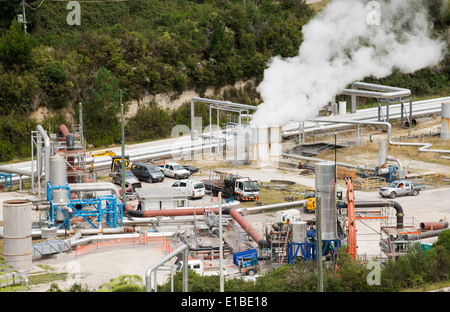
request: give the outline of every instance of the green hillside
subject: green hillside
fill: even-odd
[[[75,10],[67,7],[68,1],[37,0],[28,2],[26,10],[28,33],[24,33],[20,24],[15,21],[17,14],[22,12],[21,0],[3,1],[0,10],[0,141],[0,163],[18,157],[27,157],[30,153],[29,132],[35,129],[37,122],[29,118],[32,112],[43,107],[48,109],[50,117],[42,122],[44,129],[51,125],[54,130],[59,123],[71,124],[65,118],[65,112],[73,112],[73,122],[78,123],[77,104],[82,101],[84,108],[84,123],[88,143],[98,147],[118,143],[120,138],[119,105],[119,89],[123,90],[124,101],[140,99],[145,96],[167,92],[179,93],[192,89],[203,95],[208,87],[218,88],[241,81],[260,81],[268,60],[274,55],[295,56],[302,41],[302,26],[306,24],[321,6],[310,6],[299,0],[173,0],[79,1],[81,14],[80,25],[68,25],[68,19]],[[190,124],[188,109],[185,105],[176,110],[164,109],[153,103],[139,112],[138,116],[127,120],[126,139],[128,143],[168,136],[173,125],[180,123]],[[439,68],[425,69],[411,75],[395,74],[385,79],[385,83],[411,88],[415,96],[448,95],[450,90],[450,66],[447,58]],[[228,93],[226,100],[255,105],[259,103],[255,83],[247,88]],[[450,20],[448,12],[436,9],[433,5],[444,0],[429,0],[430,8],[436,10],[433,14],[436,35],[446,34]],[[199,105],[197,113],[208,123],[208,109]]]

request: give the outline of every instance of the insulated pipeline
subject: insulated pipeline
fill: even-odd
[[[175,209],[153,210],[148,210],[142,211],[134,210],[132,206],[128,204],[124,208],[128,215],[132,217],[148,217],[167,216],[165,217],[174,216],[184,216],[197,214],[199,215],[204,214],[205,211],[212,211],[217,214],[219,213],[219,207],[209,208],[189,208],[185,209],[181,208]],[[236,209],[232,208],[222,208],[222,213],[228,214],[234,218],[249,235],[260,247],[267,247],[268,245],[267,241],[263,239],[259,233],[254,229]]]
[[[361,208],[382,207],[387,207],[391,206],[396,210],[397,224],[397,229],[401,229],[403,228],[404,220],[403,222],[404,213],[402,207],[398,202],[391,200],[387,201],[365,201],[367,202],[362,201],[358,202],[359,201],[355,201],[355,208]],[[347,208],[347,206],[344,202],[343,207],[343,208]]]

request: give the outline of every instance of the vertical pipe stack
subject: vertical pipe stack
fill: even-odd
[[[446,102],[443,102],[441,106],[441,131],[440,138],[446,140],[450,139],[450,101]]]
[[[337,238],[336,192],[335,191],[335,166],[334,162],[328,161],[323,162],[319,162],[315,164],[315,170],[316,174],[315,178],[316,192],[316,196],[320,198],[320,202],[321,216],[319,221],[318,217],[316,222],[320,222],[322,235],[322,240],[332,240]]]
[[[380,167],[386,163],[387,159],[387,142],[385,141],[380,141],[379,144],[379,157],[378,166]]]
[[[9,264],[17,270],[23,270],[28,271],[32,269],[32,252],[31,209],[31,202],[28,200],[11,200],[3,202],[4,250],[3,255],[7,264]]]

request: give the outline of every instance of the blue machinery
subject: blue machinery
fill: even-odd
[[[96,217],[99,224],[104,221],[111,228],[116,228],[119,221],[121,227],[123,224],[123,215],[122,202],[113,195],[101,195],[95,198],[83,199],[70,199],[70,188],[68,184],[65,186],[53,186],[47,181],[47,195],[51,208],[49,211],[49,216],[50,226],[56,226],[55,218],[55,214],[58,210],[63,214],[65,218],[63,222],[59,225],[58,229],[64,226],[66,229],[70,229],[69,221],[70,217],[76,218],[81,217],[90,224],[94,228],[98,227],[91,221],[92,217]],[[69,213],[63,210],[58,203],[54,203],[52,199],[52,191],[55,189],[67,189],[69,202],[63,206],[70,208],[71,212]],[[88,206],[92,208],[90,210],[84,209]]]
[[[0,179],[4,178],[5,180],[4,185],[5,183],[5,189],[6,189],[12,186],[12,174],[10,173],[0,172]],[[9,185],[8,183],[9,180]]]
[[[316,241],[311,242],[295,243],[289,242],[287,250],[287,260],[289,264],[294,263],[297,258],[300,258],[307,261],[311,259],[315,260],[317,255],[316,254]],[[334,256],[337,250],[336,249],[341,247],[341,240],[336,239],[334,240],[323,240],[322,256],[329,255]]]

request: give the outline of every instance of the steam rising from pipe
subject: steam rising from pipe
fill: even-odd
[[[263,102],[253,116],[252,124],[257,125],[277,124],[283,125],[290,121],[303,121],[316,116],[319,110],[330,102],[334,102],[336,96],[352,83],[370,76],[380,78],[388,76],[396,69],[404,73],[412,73],[420,69],[436,65],[444,58],[445,42],[431,38],[430,31],[432,26],[428,20],[428,13],[421,0],[382,0],[369,2],[364,0],[331,0],[325,9],[318,13],[302,30],[304,40],[299,49],[299,55],[289,58],[275,57],[271,59],[264,73],[264,78],[258,87],[258,91],[261,95]]]

